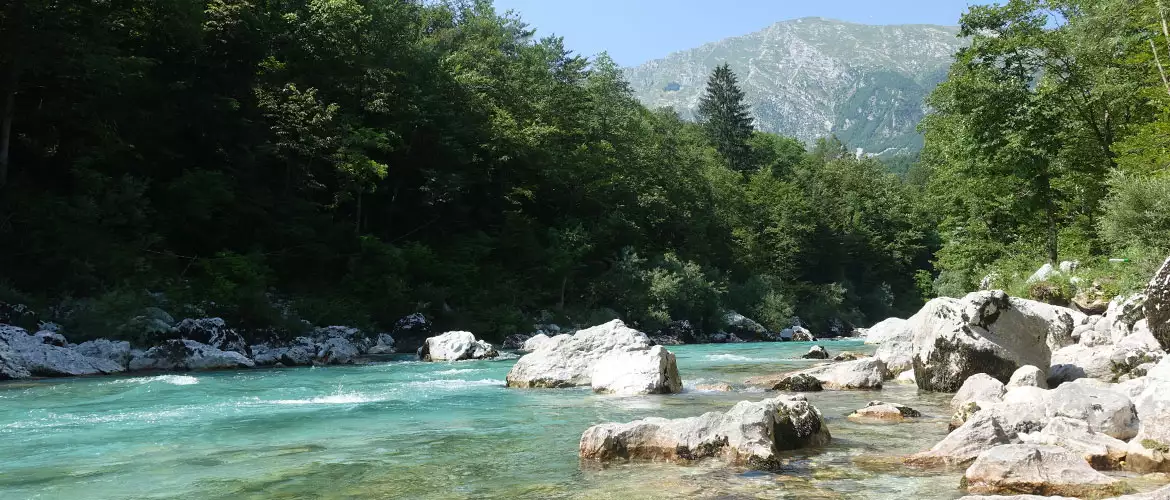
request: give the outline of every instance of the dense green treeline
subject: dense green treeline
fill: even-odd
[[[1170,87],[1159,70],[1170,61],[1170,33],[1162,33],[1166,13],[1158,0],[1012,0],[1002,5],[975,6],[961,19],[961,32],[972,44],[958,53],[949,75],[928,100],[933,110],[921,126],[927,140],[921,162],[906,173],[908,182],[926,187],[924,203],[937,222],[943,245],[936,257],[937,293],[955,295],[985,283],[1024,292],[1025,279],[1044,261],[1080,260],[1081,283],[1032,283],[1033,288],[1060,285],[1066,295],[1091,286],[1105,296],[1142,284],[1170,250]]]
[[[683,318],[709,331],[718,327],[724,310],[734,309],[779,330],[797,316],[823,330],[831,324],[862,323],[908,312],[921,303],[933,243],[932,226],[912,192],[874,160],[857,160],[835,141],[823,141],[810,151],[793,139],[758,133],[731,133],[740,143],[732,149],[668,110],[647,110],[637,103],[615,64],[603,54],[591,60],[573,55],[558,38],[539,38],[515,16],[497,14],[487,1],[423,2],[396,0],[117,0],[102,2],[30,1],[9,3],[3,10],[0,52],[9,147],[0,178],[0,273],[4,299],[32,302],[79,336],[117,335],[119,323],[145,306],[160,305],[176,314],[215,314],[249,329],[293,329],[303,319],[315,324],[343,323],[385,329],[405,314],[422,311],[444,328],[467,328],[490,338],[529,330],[535,317],[585,324],[615,314],[650,331]]]

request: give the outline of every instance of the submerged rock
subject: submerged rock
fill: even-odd
[[[696,391],[713,392],[731,392],[735,390],[730,384],[722,382],[718,383],[698,384],[694,386]]]
[[[460,331],[451,331],[438,336],[427,338],[419,352],[419,358],[424,361],[453,361],[495,358],[499,354],[490,343],[476,339],[472,332]]]
[[[846,361],[854,361],[860,359],[865,356],[850,352],[844,352],[833,357],[833,361],[839,362]]]
[[[1008,380],[1014,371],[1023,365],[1050,366],[1051,351],[1072,343],[1072,330],[1085,316],[1073,310],[1029,300],[1009,297],[1001,291],[983,291],[969,294],[962,299],[942,298],[933,299],[908,321],[914,334],[914,368],[918,387],[925,391],[955,392],[968,377],[977,373],[986,373],[996,379]]]
[[[894,403],[888,403],[880,401],[870,401],[867,406],[856,411],[847,418],[852,420],[863,421],[871,420],[891,422],[900,422],[910,418],[914,418],[921,417],[921,413],[905,405]]]
[[[1060,447],[1044,445],[1015,444],[998,446],[982,453],[966,471],[964,481],[968,491],[975,493],[1027,493],[1045,495],[1062,495],[1079,497],[1090,496],[1096,497],[1122,493],[1126,490],[1124,484],[1091,468],[1081,457]]]
[[[607,423],[591,427],[582,434],[579,447],[581,458],[603,461],[620,460],[678,460],[691,461],[716,456],[729,462],[767,470],[779,469],[778,451],[826,445],[831,438],[820,412],[800,396],[774,398],[758,402],[741,401],[725,413],[712,412],[696,417],[677,419],[649,418],[628,423]]]
[[[553,388],[591,385],[600,392],[609,392],[617,387],[622,394],[629,394],[633,388],[642,388],[644,393],[661,393],[680,392],[682,387],[673,354],[660,346],[652,346],[648,337],[643,333],[628,327],[619,319],[608,323],[581,330],[573,335],[559,335],[541,344],[536,350],[520,358],[507,375],[507,386],[522,388]]]
[[[806,359],[829,359],[829,353],[823,346],[817,345],[811,347],[807,353],[801,356],[801,358]]]

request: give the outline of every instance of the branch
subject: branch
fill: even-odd
[[[1170,94],[1170,80],[1168,80],[1164,69],[1159,57],[1154,41],[1151,38],[1149,41],[1159,73],[1166,89],[1169,96]]]

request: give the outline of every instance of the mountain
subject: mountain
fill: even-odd
[[[944,78],[954,53],[963,45],[956,27],[928,25],[863,25],[819,18],[804,18],[776,23],[755,33],[710,43],[624,70],[639,99],[651,108],[672,107],[686,117],[692,117],[713,67],[728,62],[736,73],[754,114],[757,129],[793,136],[809,142],[833,133],[848,145],[875,154],[918,151],[923,141],[915,129],[925,113],[924,97]]]

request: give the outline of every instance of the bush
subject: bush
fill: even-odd
[[[1170,176],[1148,177],[1128,176],[1117,172],[1109,180],[1111,192],[1104,202],[1104,212],[1100,221],[1100,228],[1103,237],[1113,250],[1118,251],[1134,247],[1165,254],[1170,248]]]

